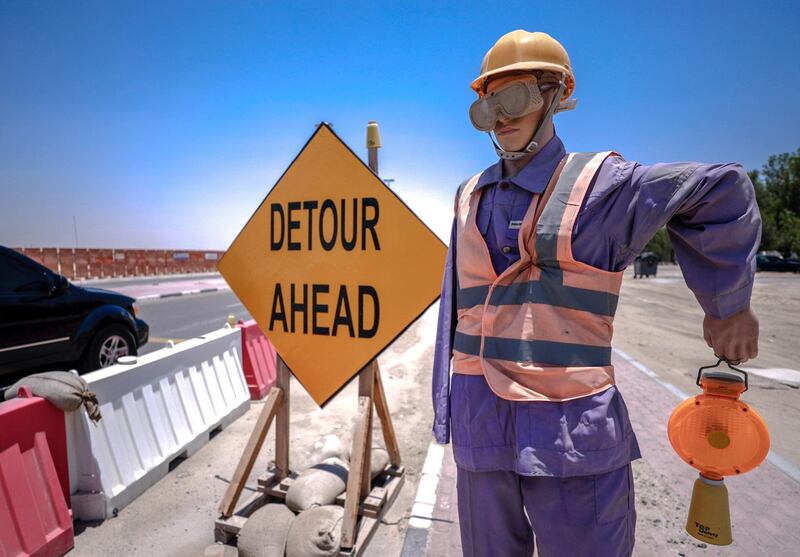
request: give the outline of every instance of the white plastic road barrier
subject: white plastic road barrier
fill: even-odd
[[[250,398],[241,363],[241,333],[239,329],[227,327],[138,358],[136,363],[115,365],[83,376],[101,404],[102,419],[95,427],[84,411],[67,413],[67,439],[73,516],[84,521],[99,520],[112,516],[167,474],[173,460],[190,456],[206,443],[214,432],[225,427],[248,409]]]

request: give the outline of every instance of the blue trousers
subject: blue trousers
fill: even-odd
[[[473,472],[457,467],[457,486],[458,508],[463,555],[467,557],[532,557],[536,545],[538,557],[622,557],[632,555],[636,518],[632,471],[629,464],[605,474],[564,478],[520,475],[509,471]]]

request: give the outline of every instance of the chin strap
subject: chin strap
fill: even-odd
[[[552,118],[560,104],[561,97],[565,88],[565,81],[563,75],[559,83],[559,87],[547,111],[540,124],[534,133],[531,140],[523,151],[507,151],[500,147],[492,135],[492,132],[487,132],[492,142],[498,156],[506,160],[515,160],[524,157],[534,151],[539,147],[539,139],[547,124]],[[574,107],[573,103],[570,108]]]

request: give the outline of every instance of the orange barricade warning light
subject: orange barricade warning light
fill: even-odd
[[[764,420],[752,409],[738,398],[748,388],[747,373],[727,363],[730,370],[716,369],[723,360],[719,360],[716,365],[701,367],[698,371],[697,384],[703,389],[703,393],[685,400],[673,412],[668,421],[668,436],[673,448],[684,461],[700,471],[700,476],[695,483],[686,529],[689,534],[702,541],[717,545],[726,545],[732,542],[727,492],[723,480],[724,476],[738,475],[754,469],[766,458],[770,444],[769,434]]]

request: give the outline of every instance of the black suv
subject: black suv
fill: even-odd
[[[70,363],[82,373],[111,365],[121,356],[137,354],[138,348],[148,342],[149,326],[137,317],[138,309],[133,298],[111,291],[76,286],[63,277],[16,251],[0,245],[0,377],[19,371],[55,364]]]

